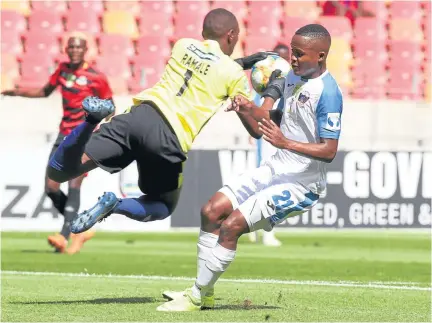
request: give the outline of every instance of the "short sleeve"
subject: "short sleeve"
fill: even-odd
[[[254,99],[254,95],[251,90],[250,87],[249,82],[246,75],[239,65],[235,63],[239,67],[232,73],[233,77],[230,82],[228,86],[228,96],[232,98],[233,97],[237,95],[242,95],[248,99],[252,101]]]
[[[340,134],[341,130],[341,119],[343,107],[343,102],[342,95],[339,89],[335,83],[335,86],[328,88],[325,87],[322,93],[317,106],[316,112],[318,127],[318,133],[320,138],[333,139],[339,139]]]
[[[97,94],[98,97],[102,99],[108,99],[112,98],[113,94],[112,90],[109,85],[108,81],[105,75],[101,73],[100,78],[98,83],[98,87],[96,88]]]
[[[59,83],[58,79],[59,79],[60,74],[61,70],[61,65],[59,65],[53,74],[50,76],[49,83],[51,86],[56,87]]]

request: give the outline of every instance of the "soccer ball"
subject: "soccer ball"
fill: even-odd
[[[291,69],[290,64],[284,59],[276,55],[270,55],[265,59],[258,62],[252,67],[251,74],[251,80],[252,86],[256,92],[260,95],[262,94],[268,84],[271,73],[278,68],[282,72],[280,77],[286,77]]]

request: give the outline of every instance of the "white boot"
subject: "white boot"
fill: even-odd
[[[274,231],[266,232],[268,231],[263,231],[263,244],[266,246],[271,246],[278,247],[282,245],[281,241],[276,238],[275,235]]]

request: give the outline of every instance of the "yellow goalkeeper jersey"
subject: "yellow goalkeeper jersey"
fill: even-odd
[[[227,99],[239,94],[252,100],[252,96],[247,77],[240,65],[222,52],[217,41],[210,40],[200,41],[186,38],[178,40],[173,48],[172,53],[164,72],[159,82],[151,88],[144,90],[133,98],[135,105],[145,101],[150,101],[154,103],[172,126],[178,138],[184,152],[187,153],[196,137],[202,128],[224,103]]]

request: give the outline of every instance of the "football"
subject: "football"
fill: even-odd
[[[278,69],[281,70],[281,77],[286,77],[291,69],[290,64],[284,59],[276,55],[270,55],[265,59],[258,62],[252,67],[251,74],[251,83],[253,88],[257,93],[261,95],[266,87],[269,81],[270,76],[274,70]]]

